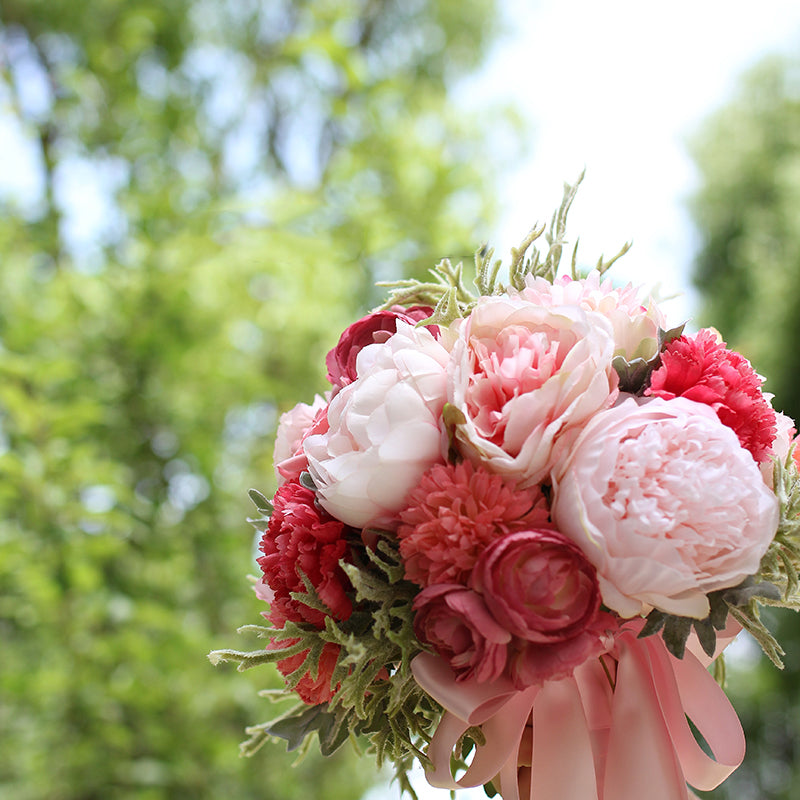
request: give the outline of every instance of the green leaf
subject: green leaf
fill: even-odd
[[[325,704],[309,707],[297,715],[277,720],[265,728],[266,733],[274,737],[286,740],[288,751],[292,751],[300,747],[306,737],[311,733],[320,729],[327,721],[326,708]]]
[[[268,515],[272,514],[274,509],[271,501],[258,491],[251,488],[248,492],[249,496],[258,510]]]

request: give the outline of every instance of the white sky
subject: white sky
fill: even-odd
[[[504,257],[536,221],[545,220],[559,204],[563,181],[573,181],[585,165],[587,174],[571,214],[569,231],[581,237],[579,253],[588,264],[601,254],[614,255],[625,241],[633,239],[634,247],[614,268],[611,274],[650,286],[660,281],[665,295],[690,290],[688,272],[697,239],[681,203],[695,185],[696,173],[683,144],[706,116],[734,93],[739,75],[765,53],[800,49],[800,4],[795,0],[764,0],[757,4],[740,0],[678,0],[658,4],[641,0],[538,0],[502,0],[510,33],[499,42],[485,70],[461,92],[472,106],[508,99],[529,119],[532,132],[529,153],[506,184],[504,208],[493,246]],[[692,313],[692,298],[689,294],[664,306],[671,323],[680,323]]]
[[[684,144],[703,119],[734,93],[739,75],[764,54],[800,50],[800,3],[795,0],[763,0],[758,4],[736,0],[678,0],[658,4],[641,0],[502,0],[510,31],[497,45],[484,71],[461,89],[462,101],[473,108],[508,99],[523,112],[533,130],[530,150],[502,189],[503,207],[497,234],[490,243],[503,258],[536,221],[544,221],[560,203],[563,181],[572,181],[585,166],[588,171],[570,217],[570,231],[581,236],[580,251],[587,262],[616,253],[625,240],[633,239],[634,247],[614,268],[612,274],[649,287],[661,282],[664,294],[686,293],[663,306],[671,323],[679,324],[692,314],[694,300],[689,292],[689,268],[697,239],[682,203],[696,185],[697,176]],[[448,792],[427,788],[421,775],[418,788],[422,800],[446,800]],[[384,786],[368,794],[363,800],[396,800],[398,791]],[[481,788],[457,793],[458,800],[486,798]]]

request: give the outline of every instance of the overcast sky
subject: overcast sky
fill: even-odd
[[[684,144],[703,119],[734,93],[740,74],[767,52],[796,52],[800,46],[800,4],[795,0],[767,0],[757,5],[739,0],[677,0],[665,5],[636,0],[572,1],[554,0],[503,0],[509,33],[498,43],[485,69],[461,92],[466,102],[478,105],[507,97],[529,120],[531,132],[530,151],[504,189],[504,211],[492,245],[505,255],[535,221],[547,217],[560,202],[562,181],[574,179],[585,165],[588,171],[571,216],[570,230],[581,237],[580,253],[591,263],[602,253],[612,256],[626,240],[633,239],[634,248],[614,269],[614,275],[650,285],[661,281],[666,294],[689,290],[688,270],[696,242],[682,202],[696,184],[695,171]],[[690,295],[665,307],[672,322],[693,312]]]

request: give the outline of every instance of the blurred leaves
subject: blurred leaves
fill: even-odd
[[[702,179],[690,207],[700,235],[700,251],[695,264],[695,281],[703,296],[701,324],[717,326],[730,346],[744,353],[766,379],[765,390],[775,394],[774,407],[800,419],[800,375],[796,367],[796,344],[800,336],[800,79],[800,61],[770,57],[745,75],[735,96],[704,123],[691,147]],[[728,689],[747,735],[747,754],[743,766],[717,790],[700,796],[741,800],[791,800],[796,797],[800,773],[800,629],[797,617],[785,610],[763,609],[766,624],[786,651],[784,671],[779,672],[766,659],[755,657],[756,645],[739,647],[739,658],[728,658]]]
[[[228,643],[238,625],[257,621],[261,609],[244,576],[252,569],[249,486],[270,490],[272,433],[280,412],[324,389],[324,356],[342,329],[376,299],[374,279],[422,273],[440,253],[463,257],[486,235],[492,167],[481,147],[487,122],[463,116],[447,104],[447,86],[480,61],[494,29],[491,2],[368,0],[297,2],[286,0],[7,0],[0,11],[0,114],[32,155],[16,168],[31,170],[28,193],[14,193],[0,179],[0,638],[0,794],[20,800],[90,800],[94,798],[355,798],[372,778],[368,762],[357,772],[346,749],[328,762],[312,753],[295,772],[279,748],[266,748],[251,762],[238,759],[237,746],[247,725],[268,714],[255,693],[274,672],[251,676],[209,667],[205,653]]]

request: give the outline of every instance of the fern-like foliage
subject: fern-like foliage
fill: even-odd
[[[248,626],[239,630],[286,644],[278,649],[253,651],[219,650],[209,655],[213,663],[234,662],[242,670],[305,653],[301,665],[286,678],[286,690],[266,693],[273,698],[297,698],[292,690],[307,672],[316,680],[320,658],[326,642],[341,647],[330,683],[335,692],[329,703],[315,707],[298,703],[276,718],[247,729],[250,738],[242,744],[242,752],[250,756],[272,737],[285,739],[290,750],[306,747],[312,734],[318,735],[321,753],[328,756],[350,739],[363,740],[379,766],[388,761],[393,764],[400,788],[415,797],[407,774],[415,758],[427,765],[424,749],[443,709],[418,686],[411,673],[410,662],[422,649],[414,634],[412,604],[419,588],[406,580],[397,545],[389,534],[372,530],[376,542],[373,548],[354,542],[350,562],[340,562],[355,589],[355,611],[347,621],[338,621],[329,616],[323,631],[302,623],[287,622],[280,630],[263,626]],[[327,610],[312,586],[306,582],[306,591],[292,596],[312,607]],[[263,496],[254,498],[260,505]]]
[[[427,305],[434,308],[433,315],[421,324],[449,325],[456,319],[466,317],[475,305],[479,297],[503,294],[510,290],[524,290],[528,276],[541,277],[551,282],[558,276],[564,247],[568,244],[566,232],[568,214],[584,176],[582,172],[574,184],[565,184],[561,204],[552,216],[549,227],[544,224],[535,225],[517,247],[511,249],[511,258],[508,270],[508,286],[499,281],[502,261],[494,259],[494,250],[484,245],[475,253],[473,286],[477,289],[477,294],[467,288],[464,282],[464,268],[461,262],[454,267],[447,258],[430,270],[431,281],[408,279],[377,284],[388,289],[388,297],[384,309],[394,305]],[[603,275],[615,261],[627,252],[632,244],[626,243],[616,255],[608,260],[601,256],[595,268]],[[570,273],[573,278],[579,278],[577,266],[577,253],[578,239],[572,251]],[[548,248],[541,250],[534,245],[543,237]]]

